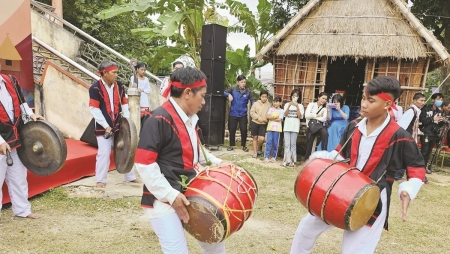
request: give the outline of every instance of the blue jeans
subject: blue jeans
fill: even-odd
[[[267,158],[275,158],[277,157],[278,147],[279,142],[280,132],[268,131],[267,134],[265,150],[265,154],[264,157]],[[272,150],[272,154],[271,152]]]

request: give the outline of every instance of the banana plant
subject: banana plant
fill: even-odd
[[[228,20],[218,14],[215,10],[215,1],[183,0],[134,0],[128,3],[120,5],[116,5],[99,13],[100,18],[107,19],[125,13],[136,11],[137,12],[145,12],[151,15],[159,15],[157,21],[160,23],[153,27],[132,29],[132,32],[143,36],[149,38],[156,36],[163,36],[168,38],[176,44],[173,46],[162,46],[161,51],[156,54],[160,56],[170,51],[170,55],[165,58],[171,57],[172,61],[183,55],[187,55],[192,58],[196,67],[200,67],[202,29],[203,25],[214,22],[227,26]]]

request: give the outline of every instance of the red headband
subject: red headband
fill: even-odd
[[[180,82],[176,81],[173,81],[169,80],[169,84],[167,88],[163,93],[162,95],[164,98],[168,98],[172,86],[182,89],[185,88],[195,88],[200,87],[206,85],[206,79],[202,79],[191,84],[184,85]]]
[[[389,101],[393,102],[391,104],[391,108],[389,109],[390,111],[392,107],[393,109],[397,110],[397,108],[394,102],[394,98],[390,95],[386,93],[382,92],[378,94],[375,95],[378,96],[380,98],[385,101]]]
[[[100,73],[107,72],[115,70],[119,69],[118,68],[118,67],[114,65],[111,66],[103,69],[102,69],[98,71]]]

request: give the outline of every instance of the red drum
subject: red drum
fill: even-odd
[[[326,159],[314,159],[304,166],[295,183],[294,190],[297,198],[303,206],[305,206],[311,214],[321,218],[326,223],[342,229],[354,231],[359,229],[365,225],[373,214],[379,201],[380,195],[380,191],[376,183],[357,169],[345,163]]]
[[[257,186],[252,176],[242,168],[234,165],[225,165],[217,167],[213,167],[199,173],[189,184],[187,189],[184,194],[191,203],[187,207],[190,218],[188,223],[184,224],[184,228],[199,241],[209,243],[217,243],[222,241],[241,228],[246,220],[250,217],[257,195]]]

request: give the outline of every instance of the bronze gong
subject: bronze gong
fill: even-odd
[[[114,160],[116,169],[119,173],[124,174],[130,172],[134,165],[134,160],[138,142],[137,130],[135,124],[129,118],[122,117],[120,120],[120,127],[119,131],[115,134],[114,139]]]
[[[26,168],[36,175],[45,176],[53,174],[60,170],[66,161],[67,155],[67,147],[65,139],[62,133],[52,124],[46,121],[39,120],[37,121],[31,121],[23,125],[23,127],[19,130],[19,134],[21,145],[17,150],[19,158]]]

